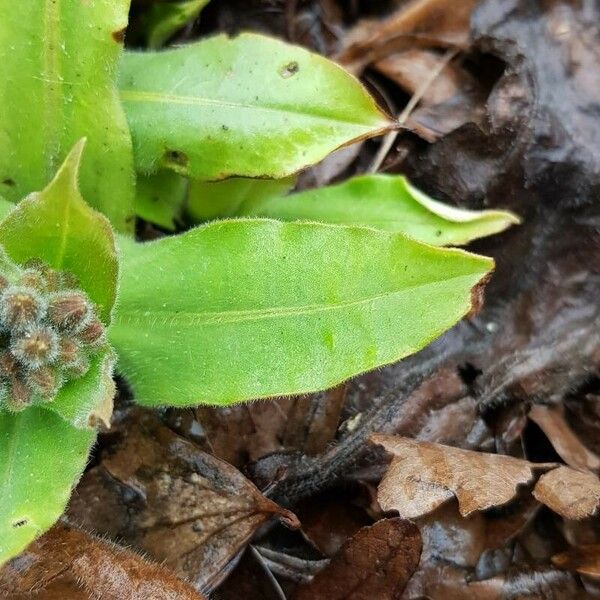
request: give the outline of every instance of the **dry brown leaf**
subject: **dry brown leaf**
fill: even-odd
[[[512,571],[508,574],[481,581],[472,581],[472,571],[456,567],[443,562],[439,562],[418,571],[411,580],[401,600],[475,600],[586,600],[590,598],[571,574],[548,568],[538,570]]]
[[[378,489],[378,500],[384,511],[396,510],[405,518],[416,518],[428,514],[453,497],[457,498],[461,515],[467,516],[474,512],[505,504],[515,497],[518,486],[532,482],[535,468],[548,468],[553,465],[534,464],[511,457],[472,451],[399,437],[376,434],[370,437],[374,443],[381,445],[394,456],[391,464]]]
[[[338,55],[337,60],[355,72],[360,72],[364,66],[382,59],[394,52],[413,47],[431,47],[450,46],[465,47],[469,40],[469,20],[478,0],[457,0],[453,2],[446,0],[413,0],[399,9],[389,17],[381,21],[362,21],[348,33],[345,49]]]
[[[577,572],[583,575],[600,578],[600,544],[593,544],[571,548],[567,551],[556,555],[552,557],[552,563],[559,568]]]
[[[563,407],[557,406],[547,406],[536,404],[530,409],[529,418],[540,427],[559,455],[568,465],[576,469],[596,471],[600,470],[600,457],[584,446],[565,420]]]
[[[438,66],[443,59],[443,55],[431,50],[414,48],[401,52],[390,54],[373,65],[377,70],[396,83],[410,95],[414,94],[421,85]],[[445,101],[459,93],[462,89],[475,85],[474,78],[457,64],[449,63],[422,95],[421,102],[427,105],[437,104]]]
[[[342,498],[331,496],[325,496],[321,495],[311,498],[297,506],[295,510],[302,524],[302,531],[306,538],[325,556],[332,556],[336,554],[344,543],[359,530],[372,522],[367,516],[366,512],[351,503],[351,498],[345,494]]]
[[[597,513],[600,506],[600,479],[594,473],[578,471],[569,467],[561,466],[543,475],[537,483],[533,491],[534,498],[565,518],[573,520],[579,520],[593,516]]]
[[[169,416],[169,422],[179,433],[195,441],[200,431],[203,448],[210,448],[212,454],[240,468],[253,461],[273,452],[295,450],[310,454],[315,454],[325,449],[335,435],[344,398],[344,386],[339,386],[328,391],[300,396],[276,399],[271,401],[240,404],[227,407],[199,406],[192,411],[188,410],[172,411]]]
[[[31,592],[36,592],[35,598],[42,598],[36,593],[47,590],[46,598],[81,600],[85,598],[101,598],[105,600],[165,600],[206,600],[188,584],[174,576],[168,569],[152,563],[129,551],[103,541],[85,532],[62,523],[57,525],[36,541],[19,557],[8,563],[0,573],[0,593],[14,600],[19,596],[26,597]]]
[[[255,531],[270,518],[277,516],[289,525],[298,526],[295,516],[261,495],[257,488],[234,467],[199,450],[195,445],[172,432],[151,413],[135,410],[122,424],[126,432],[105,454],[99,465],[85,474],[72,500],[69,512],[72,519],[111,537],[121,539],[147,553],[192,581],[197,589],[210,590],[220,583],[234,559],[245,546]]]
[[[406,124],[410,128],[421,137],[431,143],[468,122],[480,122],[484,112],[485,95],[476,80],[459,63],[447,63],[422,95],[420,102],[421,107],[412,112]],[[373,67],[396,83],[411,95],[415,94],[445,60],[443,55],[426,49],[413,48],[402,52],[394,53],[375,63]]]
[[[347,542],[333,558],[327,567],[315,576],[311,583],[298,587],[293,600],[399,600],[405,587],[419,563],[421,551],[421,539],[417,526],[398,518],[381,520],[371,526],[362,528]]]

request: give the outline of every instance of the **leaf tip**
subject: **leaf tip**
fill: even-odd
[[[78,178],[82,157],[87,141],[87,137],[81,137],[71,149],[64,160],[53,179],[47,187],[47,189],[63,184],[67,184],[74,189],[78,189]]]

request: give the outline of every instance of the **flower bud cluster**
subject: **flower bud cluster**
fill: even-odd
[[[0,273],[0,404],[5,404],[11,411],[19,411],[34,403],[52,401],[62,386],[70,380],[82,376],[90,369],[90,358],[106,344],[104,328],[96,313],[96,309],[87,296],[77,288],[78,284],[71,275],[51,269],[44,264],[33,262],[10,273]]]

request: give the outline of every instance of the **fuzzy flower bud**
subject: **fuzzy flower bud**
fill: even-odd
[[[5,327],[12,330],[23,331],[35,325],[42,319],[45,314],[47,304],[37,291],[32,288],[26,287],[9,286],[2,294],[0,298],[0,320]]]
[[[11,354],[25,367],[31,369],[36,369],[44,365],[52,363],[58,356],[59,344],[59,339],[57,333],[48,327],[36,326],[31,328],[21,335],[12,338],[10,346]]]
[[[50,300],[48,308],[48,317],[51,323],[62,329],[70,331],[76,331],[82,328],[89,322],[92,310],[88,300],[84,295],[79,292],[69,292],[58,293]]]
[[[0,404],[13,411],[23,410],[32,404],[53,401],[63,384],[88,372],[92,358],[105,344],[104,326],[96,314],[95,306],[82,291],[77,289],[78,283],[72,275],[54,270],[39,261],[30,261],[24,269],[17,268],[8,272],[0,272]]]

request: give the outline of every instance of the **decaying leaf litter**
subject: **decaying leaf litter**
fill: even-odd
[[[421,598],[589,598],[598,597],[600,386],[598,190],[600,186],[598,106],[600,93],[598,9],[596,2],[464,1],[458,10],[442,0],[372,3],[231,1],[216,0],[174,37],[177,42],[210,32],[264,31],[332,56],[364,78],[391,113],[399,115],[412,95],[421,91],[421,101],[407,119],[379,170],[403,174],[431,196],[463,208],[508,208],[520,216],[523,224],[471,246],[497,260],[481,309],[417,355],[321,394],[228,407],[154,411],[132,408],[123,390],[111,430],[104,435],[70,505],[67,519],[1,573],[0,592],[15,598],[147,597],[172,590],[173,597],[340,598],[416,599]],[[367,141],[301,175],[297,188],[337,181],[369,171],[381,141]],[[451,48],[457,54],[428,88],[420,91],[420,83]],[[69,560],[69,543],[90,548],[67,568],[56,567]],[[106,573],[90,573],[84,562],[100,552]],[[502,463],[510,464],[512,476],[477,477],[477,468],[502,474]],[[415,490],[420,490],[430,504],[415,507]],[[85,531],[127,546],[127,551],[109,545]],[[32,568],[41,591],[30,595]],[[144,236],[160,235],[147,225]],[[141,15],[147,2],[134,7]]]

